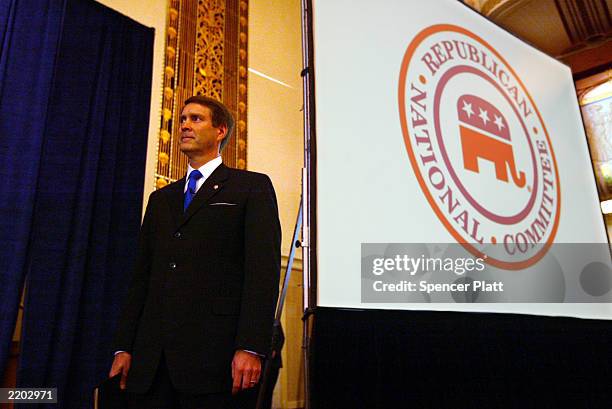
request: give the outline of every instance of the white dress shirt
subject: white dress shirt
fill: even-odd
[[[203,165],[198,169],[202,175],[202,177],[196,181],[196,193],[216,168],[222,164],[222,158],[223,157],[219,156]],[[186,192],[188,188],[189,177],[192,171],[196,170],[189,164],[185,181],[184,192]]]

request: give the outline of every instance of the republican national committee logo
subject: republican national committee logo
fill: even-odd
[[[450,25],[435,25],[422,30],[408,46],[402,62],[399,84],[399,111],[404,140],[413,169],[423,191],[436,215],[456,240],[477,257],[485,257],[488,263],[504,269],[521,269],[532,265],[544,256],[553,241],[559,222],[561,199],[558,171],[552,144],[538,109],[522,81],[498,51],[481,38],[461,27]]]

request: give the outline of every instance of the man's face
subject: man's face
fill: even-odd
[[[217,157],[220,143],[225,136],[227,130],[225,126],[214,127],[212,121],[212,112],[208,107],[194,103],[190,103],[183,108],[180,118],[180,147],[181,151],[191,158],[197,157],[208,156]]]

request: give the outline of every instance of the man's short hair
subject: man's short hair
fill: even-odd
[[[218,127],[222,125],[226,126],[227,130],[226,134],[220,145],[220,151],[224,148],[229,141],[234,129],[235,123],[234,119],[231,113],[223,103],[212,98],[200,95],[196,95],[189,98],[185,101],[183,107],[188,104],[193,103],[208,107],[211,111],[211,119],[214,127]]]

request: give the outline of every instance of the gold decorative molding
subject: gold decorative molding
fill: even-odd
[[[248,0],[168,0],[169,9],[166,32],[166,44],[162,111],[157,153],[156,177],[156,188],[160,188],[184,176],[187,168],[187,158],[179,150],[179,117],[183,101],[193,95],[205,95],[222,101],[236,118],[236,128],[233,136],[222,152],[224,163],[231,167],[246,168],[247,66]]]
[[[170,158],[172,143],[172,115],[174,108],[175,73],[178,44],[179,17],[180,0],[169,0],[166,27],[166,46],[164,56],[164,67],[162,109],[161,112],[159,137],[157,145],[157,156],[155,178],[155,188],[159,189],[171,182],[170,173]]]
[[[481,1],[480,10],[481,14],[485,15],[495,21],[502,19],[519,9],[530,7],[530,3],[539,0],[485,0]]]
[[[494,9],[498,7],[501,3],[505,3],[509,1],[510,0],[487,0],[483,2],[480,5],[479,11],[484,15],[489,16]]]
[[[480,12],[480,11],[482,8],[482,3],[486,2],[484,1],[486,0],[462,0],[463,2],[472,8]]]
[[[226,164],[241,169],[246,169],[247,121],[247,87],[248,67],[247,62],[248,48],[247,44],[248,32],[248,0],[225,0],[226,8],[226,19],[224,37],[224,56],[223,73],[224,77],[223,86],[224,102],[236,119],[236,127],[233,139],[224,150],[223,157]]]
[[[221,101],[223,94],[223,73],[225,10],[225,0],[220,0],[212,1],[198,0],[198,28],[196,36],[196,44],[195,53],[196,57],[195,64],[194,93],[208,96]]]

